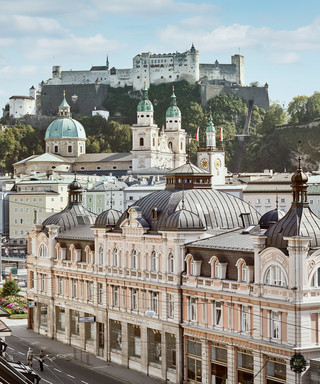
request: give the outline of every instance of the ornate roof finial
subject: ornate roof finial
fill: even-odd
[[[278,210],[279,205],[278,204],[279,200],[278,202],[278,192],[276,187],[276,209]]]
[[[185,201],[184,196],[185,198],[184,191],[184,187],[183,185],[182,194],[182,202],[181,200],[182,204],[181,209],[184,210],[185,210]]]
[[[110,190],[110,196],[111,194],[110,201],[110,209],[114,208],[113,207],[113,202],[112,191],[112,187]]]

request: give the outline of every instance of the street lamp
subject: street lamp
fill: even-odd
[[[0,235],[0,282],[2,282],[2,249],[3,243],[6,243],[7,242],[7,238],[1,234]]]

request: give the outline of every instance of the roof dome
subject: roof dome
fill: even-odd
[[[284,217],[286,213],[283,211],[277,208],[273,210],[267,212],[260,218],[259,223],[261,229],[268,229],[269,227],[277,222],[283,217]]]
[[[167,110],[166,113],[166,117],[181,117],[181,112],[177,105],[176,101],[176,97],[174,93],[174,86],[173,88],[173,92],[171,96],[171,100],[170,105]]]
[[[83,126],[77,121],[71,118],[72,117],[70,107],[66,100],[65,93],[64,91],[63,95],[63,99],[59,107],[58,112],[58,118],[53,121],[48,127],[45,135],[45,139],[54,139],[71,138],[75,138],[86,139],[86,134]]]
[[[83,126],[77,121],[71,118],[63,118],[59,117],[50,124],[46,130],[45,139],[54,139],[71,138],[75,138],[86,139],[86,134]]]
[[[183,209],[180,210],[175,212],[168,217],[166,221],[164,230],[204,230],[205,228],[201,220],[198,215],[190,211]]]
[[[95,222],[94,226],[97,227],[114,227],[121,216],[123,214],[119,211],[111,208],[111,209],[105,211],[99,214]]]
[[[82,202],[82,188],[80,183],[75,179],[69,185],[69,190],[68,203],[67,207],[63,210],[47,218],[42,224],[44,229],[47,225],[55,225],[59,226],[59,234],[72,229],[79,226],[89,226],[93,225],[96,219],[97,215],[89,211],[83,207]]]
[[[142,91],[142,99],[139,103],[137,107],[137,112],[153,112],[153,106],[151,102],[148,98],[148,88],[147,90],[146,85],[145,83],[144,88]]]
[[[267,230],[265,234],[267,238],[266,244],[273,247],[285,249],[287,248],[287,244],[286,237],[301,236],[311,237],[310,244],[311,249],[320,247],[320,218],[313,213],[309,206],[307,196],[307,182],[308,178],[307,175],[302,172],[301,165],[301,159],[299,156],[299,167],[292,177],[293,202],[287,214]]]
[[[260,216],[258,212],[246,202],[230,194],[211,189],[197,189],[175,190],[167,189],[153,193],[142,198],[135,203],[135,208],[139,207],[143,218],[148,222],[151,231],[158,231],[170,227],[194,229],[195,228],[201,229],[205,228],[209,229],[226,228],[230,229],[234,228],[243,227],[242,214],[248,214],[249,218],[250,224],[257,224],[259,220]],[[127,218],[127,212],[124,211],[115,228],[120,230],[121,223]],[[154,216],[155,207],[157,210],[156,220]]]

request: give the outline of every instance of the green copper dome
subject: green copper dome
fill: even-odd
[[[173,87],[173,92],[171,96],[171,100],[170,105],[167,110],[166,113],[166,117],[181,117],[181,112],[177,105],[176,101],[176,97],[174,93],[174,89]]]
[[[48,127],[45,135],[45,139],[54,139],[71,138],[75,138],[86,139],[86,134],[83,126],[77,121],[71,118],[58,118],[52,122]]]
[[[214,123],[213,125],[212,118],[212,114],[210,109],[209,120],[209,121],[206,132],[215,132]]]
[[[137,112],[153,112],[153,106],[151,102],[148,98],[148,88],[147,90],[146,85],[145,83],[144,88],[142,91],[143,98],[142,99],[139,103],[137,108]]]

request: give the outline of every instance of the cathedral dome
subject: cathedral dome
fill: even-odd
[[[94,226],[97,227],[114,227],[121,216],[123,214],[119,211],[111,208],[99,214],[95,222]]]
[[[67,118],[59,117],[50,124],[46,130],[45,139],[52,139],[71,138],[75,138],[86,139],[86,134],[83,126],[77,121],[71,118]]]
[[[73,138],[86,139],[86,134],[84,128],[81,123],[71,118],[71,112],[70,107],[66,100],[65,93],[64,91],[62,103],[61,101],[58,111],[58,118],[53,121],[48,127],[45,135],[45,139],[54,139]]]
[[[181,112],[177,105],[176,101],[176,97],[173,90],[173,92],[171,96],[171,100],[170,105],[167,110],[166,113],[166,117],[181,117]]]

